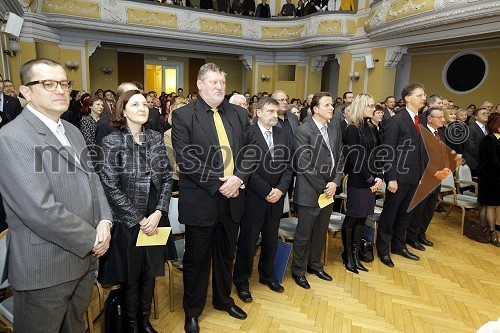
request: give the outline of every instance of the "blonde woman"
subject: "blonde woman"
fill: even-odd
[[[456,121],[457,119],[457,110],[455,109],[450,108],[444,110],[445,124],[445,126],[447,126],[452,122]]]
[[[344,146],[346,159],[345,171],[348,175],[347,188],[348,195],[347,202],[346,217],[342,226],[342,238],[344,249],[342,256],[346,269],[357,274],[359,270],[368,271],[361,263],[359,259],[359,251],[361,239],[364,233],[364,227],[367,216],[373,214],[375,203],[375,192],[381,189],[382,181],[381,172],[375,173],[377,168],[371,156],[374,149],[379,145],[379,141],[375,126],[368,120],[373,117],[375,109],[375,101],[372,96],[365,94],[358,94],[350,106],[350,112],[348,118],[348,125],[345,132]]]
[[[167,156],[169,160],[169,164],[172,166],[173,172],[172,178],[173,180],[173,184],[172,191],[178,191],[179,169],[176,163],[172,143],[172,129],[171,127],[166,131],[164,133],[164,142],[167,153]],[[190,103],[190,99],[186,98],[179,97],[170,107],[168,122],[170,125],[172,122],[172,115],[173,111],[177,109]]]

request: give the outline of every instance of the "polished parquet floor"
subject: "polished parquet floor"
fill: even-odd
[[[324,269],[334,278],[332,283],[307,274],[312,289],[304,290],[295,284],[288,271],[284,282],[285,292],[278,295],[259,283],[256,269],[250,283],[254,302],[246,305],[239,300],[233,288],[233,296],[238,304],[248,313],[248,318],[242,322],[212,308],[210,290],[206,308],[199,320],[201,332],[323,332],[327,333],[372,332],[474,332],[486,322],[500,318],[500,249],[488,244],[477,243],[461,235],[459,231],[459,215],[453,213],[445,221],[437,212],[428,231],[428,236],[436,245],[423,252],[415,250],[411,251],[421,256],[420,261],[414,262],[393,254],[394,268],[388,268],[377,260],[367,265],[371,272],[355,275],[345,270],[340,257],[342,245],[339,236],[330,242],[328,264]],[[159,319],[151,319],[152,323],[160,333],[183,332],[184,316],[182,309],[182,276],[180,271],[175,270],[174,312],[169,311],[168,287],[166,278],[158,278],[159,296]],[[96,296],[93,301],[94,314],[98,311]],[[98,322],[95,331],[100,332]]]

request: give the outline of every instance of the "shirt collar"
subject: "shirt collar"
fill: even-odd
[[[55,136],[58,126],[61,125],[62,127],[62,123],[60,119],[58,119],[58,122],[55,122],[47,116],[36,110],[29,104],[27,104],[26,108],[30,111],[46,125]]]
[[[428,129],[434,134],[434,132],[438,131],[439,130],[435,129],[428,124],[427,125]]]
[[[265,128],[257,121],[258,126],[262,133],[265,138],[265,132],[270,131],[272,135],[272,132],[273,134],[272,127],[268,130]]]
[[[313,116],[312,119],[320,131],[321,133],[321,129],[325,126],[327,126],[328,122],[323,125],[317,121]]]
[[[413,112],[407,108],[406,109],[414,122],[414,119],[416,115],[417,114]]]

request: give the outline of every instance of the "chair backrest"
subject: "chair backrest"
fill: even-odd
[[[7,236],[8,229],[7,229],[0,233],[0,279],[3,277],[6,269],[7,251],[7,240],[6,236]],[[8,280],[7,280],[1,284],[0,288],[7,288],[9,285]]]
[[[454,180],[453,175],[451,172],[442,182],[442,185],[451,186],[449,187],[455,188]]]
[[[470,167],[467,165],[460,165],[457,172],[457,178],[458,180],[467,181],[472,181],[472,177]],[[466,184],[459,184],[459,188],[471,186],[470,185]]]
[[[169,211],[168,216],[170,224],[172,229],[171,232],[173,235],[186,233],[185,232],[185,227],[184,225],[179,223],[178,203],[179,199],[177,198],[172,197],[170,200]]]
[[[290,205],[288,193],[287,191],[284,201],[283,212],[283,214],[289,213],[290,209]]]

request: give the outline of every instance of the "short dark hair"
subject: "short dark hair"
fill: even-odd
[[[112,126],[117,128],[121,130],[125,128],[127,122],[123,111],[125,108],[131,97],[138,94],[142,95],[140,91],[138,90],[131,90],[124,92],[118,99],[118,100],[116,104],[116,108],[115,117],[110,120],[109,123]]]
[[[436,110],[441,111],[443,111],[440,108],[436,107],[429,107],[431,108],[427,109],[426,113],[427,117],[431,117],[432,116],[432,112]]]
[[[111,92],[114,96],[115,97],[116,97],[116,93],[113,91],[109,89],[108,89],[104,91],[103,92],[103,96],[104,96],[109,92]]]
[[[404,87],[401,94],[403,101],[405,101],[406,103],[405,97],[409,96],[417,89],[424,89],[423,85],[422,84],[414,83],[415,84],[411,84]]]
[[[274,105],[279,106],[279,102],[275,99],[271,97],[267,97],[260,99],[257,104],[256,108],[261,110],[263,109],[265,105]]]
[[[348,92],[344,92],[343,96],[342,94],[342,99],[345,100],[346,99],[346,95],[348,94],[352,94],[352,92],[350,91],[346,91]]]
[[[387,96],[384,101],[384,103],[387,103],[388,99],[392,98],[396,99],[395,98],[394,96]]]
[[[485,108],[479,108],[475,110],[474,115],[474,116],[478,116],[477,115],[480,111],[484,110],[489,111]]]
[[[89,100],[88,104],[90,108],[91,107],[92,107],[94,102],[99,101],[103,102],[104,103],[103,99],[97,96],[93,97]]]
[[[140,90],[144,90],[144,86],[141,82],[135,81],[131,81],[133,82],[129,82],[131,83],[137,87],[139,91]]]
[[[315,93],[312,99],[310,106],[310,108],[313,114],[314,114],[314,107],[318,105],[321,98],[326,97],[332,97],[332,95],[328,92],[317,92],[319,93]]]
[[[39,59],[34,59],[22,65],[20,69],[20,76],[21,82],[23,85],[32,81],[32,77],[33,75],[32,71],[33,67],[40,64],[43,64],[54,67],[60,66],[59,67],[63,68],[62,65],[52,60],[43,58],[37,58]]]

